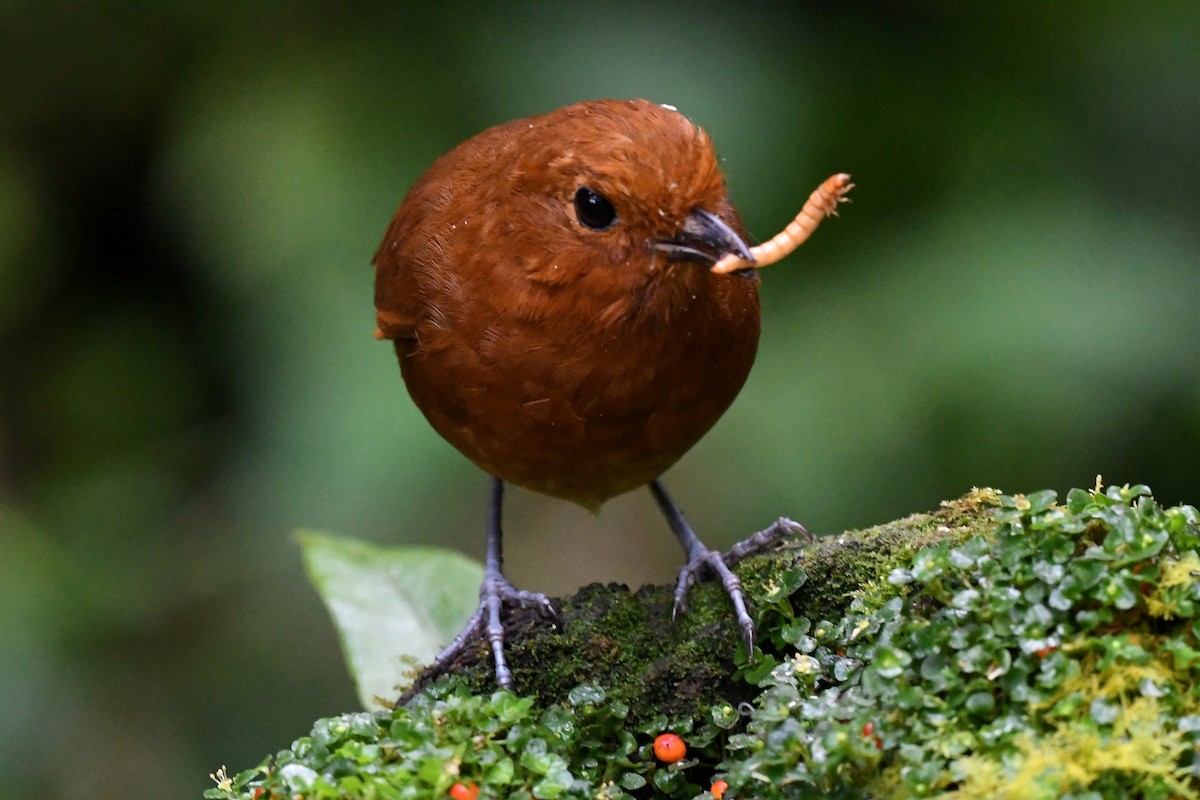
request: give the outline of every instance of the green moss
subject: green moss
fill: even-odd
[[[930,513],[813,542],[798,542],[746,560],[738,569],[759,620],[759,644],[752,662],[741,649],[724,592],[712,583],[694,587],[689,615],[672,625],[670,588],[587,587],[562,603],[562,630],[531,613],[512,619],[510,647],[516,681],[526,696],[490,691],[490,665],[482,649],[448,678],[387,712],[333,717],[255,770],[230,778],[222,773],[207,797],[444,798],[453,782],[476,783],[482,798],[696,798],[722,775],[737,798],[875,797],[1036,798],[1195,797],[1200,767],[1200,555],[1200,516],[1193,507],[1160,508],[1144,487],[1112,487],[1105,492],[1073,490],[1061,506],[1052,492],[1010,497],[980,490]],[[650,753],[654,735],[670,729],[688,741],[688,759],[663,765]]]

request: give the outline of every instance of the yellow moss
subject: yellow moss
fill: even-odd
[[[1195,551],[1189,551],[1179,559],[1164,559],[1161,575],[1158,584],[1160,589],[1181,585],[1192,584],[1197,580],[1195,576],[1200,570],[1200,558]]]
[[[965,774],[965,778],[956,790],[947,793],[947,795],[965,800],[969,798],[1002,798],[1010,785],[1011,779],[1003,765],[996,761],[984,757],[968,756],[958,761],[958,766]]]
[[[950,507],[957,504],[968,510],[973,510],[982,506],[987,507],[998,505],[1001,494],[998,490],[988,487],[973,487],[970,491],[957,501],[942,501],[941,507]]]
[[[1146,599],[1148,612],[1153,616],[1164,619],[1173,619],[1178,611],[1176,604],[1164,598],[1164,590],[1193,583],[1197,580],[1196,576],[1200,571],[1200,558],[1195,551],[1189,551],[1179,559],[1163,559],[1161,574],[1154,591]]]
[[[1152,778],[1161,781],[1181,798],[1197,800],[1200,796],[1188,780],[1187,769],[1178,767],[1180,757],[1189,747],[1179,730],[1163,729],[1158,700],[1144,697],[1124,705],[1114,722],[1112,734],[1104,735],[1090,727],[1075,723],[1063,724],[1047,736],[1037,737],[1025,733],[1014,741],[1018,751],[1000,762],[980,756],[969,756],[957,761],[957,767],[965,777],[957,788],[942,796],[956,800],[1031,800],[1044,797],[1056,797],[1063,792],[1087,790],[1106,773],[1115,772],[1128,774],[1126,785],[1137,786]]]
[[[864,791],[869,797],[890,798],[894,800],[905,800],[912,795],[905,787],[902,780],[899,766],[894,764],[882,770],[871,778]]]
[[[1079,692],[1090,700],[1098,697],[1112,700],[1116,700],[1139,692],[1142,682],[1147,679],[1160,686],[1177,683],[1182,676],[1176,676],[1174,670],[1157,657],[1144,664],[1124,663],[1116,667],[1097,672],[1098,656],[1093,652],[1080,661],[1080,672],[1064,681],[1050,705],[1064,697]]]

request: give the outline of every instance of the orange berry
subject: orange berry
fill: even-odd
[[[676,763],[686,756],[686,746],[682,738],[672,733],[663,733],[656,738],[653,747],[655,756],[661,761],[668,763]]]
[[[710,792],[716,800],[722,800],[724,793],[728,788],[727,782],[723,780],[717,780],[712,785]]]
[[[479,792],[478,786],[473,783],[464,785],[463,783],[456,783],[449,789],[449,796],[454,800],[477,800]]]

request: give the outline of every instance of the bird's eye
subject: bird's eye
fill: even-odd
[[[578,189],[574,197],[574,205],[579,222],[586,227],[595,230],[603,230],[612,225],[616,220],[616,211],[609,200],[584,185]]]

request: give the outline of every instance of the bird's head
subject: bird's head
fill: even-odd
[[[552,283],[585,279],[585,272],[596,280],[615,279],[614,283],[648,282],[658,275],[703,272],[728,252],[752,261],[709,136],[675,109],[642,100],[602,100],[576,104],[523,122],[527,127],[514,136],[514,162],[510,175],[512,196],[521,198],[530,216],[514,228],[535,239],[517,250],[530,255],[524,266],[532,279]],[[541,219],[541,224],[528,226],[530,219]]]

